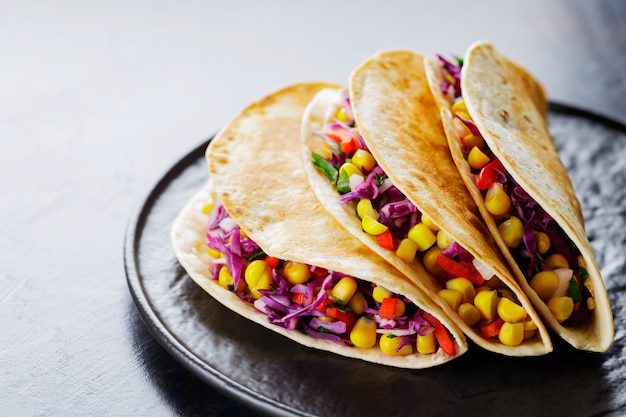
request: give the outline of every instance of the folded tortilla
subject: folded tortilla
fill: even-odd
[[[212,140],[206,153],[210,179],[203,189],[189,202],[176,219],[172,232],[173,247],[180,262],[193,280],[218,301],[235,312],[302,345],[376,363],[403,368],[427,368],[447,362],[463,354],[468,349],[463,333],[432,301],[394,269],[342,228],[324,209],[309,188],[300,156],[300,125],[305,106],[320,89],[333,86],[328,84],[310,83],[290,86],[273,93],[250,105]],[[254,300],[247,295],[243,297],[219,284],[217,271],[226,268],[234,276],[231,266],[222,266],[224,258],[214,258],[207,253],[207,214],[202,209],[208,204],[213,204],[210,214],[220,201],[229,216],[219,224],[232,229],[231,219],[241,228],[242,241],[244,235],[259,246],[263,253],[255,257],[262,260],[266,255],[315,267],[314,272],[321,268],[381,286],[403,298],[409,306],[409,301],[438,321],[434,335],[443,330],[453,342],[452,353],[441,348],[430,354],[417,354],[414,342],[411,354],[392,356],[382,353],[378,346],[363,348],[351,346],[343,340],[338,342],[305,334],[300,324],[306,321],[304,315],[299,323],[289,320],[289,325],[278,325],[284,317],[271,317],[260,311],[269,306],[258,303],[265,298]],[[326,292],[320,291],[315,298],[326,297]]]
[[[440,109],[451,152],[457,166],[490,231],[513,271],[519,283],[547,324],[575,348],[592,351],[606,351],[611,346],[614,336],[613,318],[607,292],[585,231],[580,204],[565,167],[560,159],[547,126],[547,101],[544,89],[527,71],[501,54],[487,42],[477,42],[470,47],[464,58],[456,93],[446,88],[453,79],[445,75],[443,58],[427,57],[425,61],[432,92]],[[562,241],[570,240],[577,248],[583,258],[579,263],[575,251],[568,264],[561,272],[568,269],[575,274],[573,278],[561,275],[560,289],[553,293],[539,295],[529,284],[539,269],[554,269],[543,265],[544,259],[535,256],[529,261],[527,254],[539,250],[533,232],[543,230],[530,224],[530,220],[526,219],[523,242],[507,244],[497,227],[512,216],[520,218],[519,211],[495,216],[487,209],[485,197],[477,185],[477,169],[472,169],[468,162],[468,145],[464,151],[459,131],[455,126],[460,121],[451,108],[456,96],[457,101],[463,99],[471,121],[493,155],[503,166],[501,175],[508,171],[508,189],[511,193],[513,180],[524,192],[526,200],[535,202],[552,218],[567,238]],[[575,304],[574,310],[567,320],[563,320],[552,303],[558,298],[561,302],[565,293],[573,299],[568,304]],[[588,272],[588,281],[584,272],[578,273],[580,266]],[[570,279],[578,280],[571,283],[573,291],[567,289]],[[527,262],[532,262],[533,268],[522,265]],[[541,255],[547,261],[550,252]]]
[[[513,356],[541,355],[552,351],[552,344],[544,325],[506,266],[491,236],[481,220],[479,211],[468,192],[451,158],[438,111],[427,83],[422,56],[413,52],[400,50],[382,52],[366,61],[351,74],[349,98],[358,133],[378,164],[397,189],[424,214],[484,267],[496,276],[486,282],[496,289],[499,296],[505,293],[527,312],[524,326],[537,329],[532,336],[512,345],[502,343],[499,334],[490,334],[488,324],[500,326],[496,319],[482,314],[479,323],[468,323],[462,318],[458,305],[450,304],[441,297],[439,291],[449,284],[437,279],[426,270],[420,254],[408,263],[397,254],[398,244],[392,249],[381,247],[376,237],[363,231],[363,222],[355,212],[356,199],[346,204],[326,174],[312,163],[312,153],[322,155],[329,142],[319,139],[337,118],[338,109],[346,105],[340,89],[326,89],[317,94],[306,110],[303,122],[303,154],[306,172],[311,186],[322,203],[338,222],[370,248],[384,258],[424,291],[449,315],[472,341],[490,351]],[[474,304],[473,295],[469,299],[469,304]]]

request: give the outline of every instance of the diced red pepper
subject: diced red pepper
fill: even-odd
[[[346,323],[347,332],[349,333],[354,326],[356,322],[356,316],[350,311],[342,311],[337,307],[334,304],[333,300],[325,299],[321,304],[316,307],[316,310],[322,311],[328,316],[336,319]]]
[[[396,308],[397,303],[399,298],[388,297],[383,299],[380,309],[379,313],[380,317],[391,320],[395,318]]]
[[[265,261],[268,267],[269,267],[272,269],[276,269],[280,260],[278,258],[270,256],[266,256]]]
[[[437,341],[439,345],[445,353],[451,356],[455,356],[456,352],[456,348],[454,342],[451,337],[447,330],[439,320],[431,314],[425,311],[423,313],[423,317],[434,329],[434,334]]]
[[[498,177],[498,172],[505,173],[505,169],[502,164],[498,159],[494,159],[482,168],[480,172],[476,175],[476,179],[475,181],[476,185],[479,190],[486,190],[497,181]]]
[[[332,132],[327,132],[325,133],[328,138],[336,142],[340,145],[342,152],[346,155],[348,155],[356,150],[358,146],[357,139],[347,130],[343,129],[339,129]]]
[[[315,267],[312,272],[312,274],[319,277],[328,275],[328,271],[326,269],[319,267]]]
[[[389,230],[387,230],[383,233],[376,236],[377,243],[382,247],[387,249],[392,250],[394,249],[394,245],[393,238]]]
[[[482,336],[486,338],[492,338],[498,336],[500,330],[504,323],[504,319],[497,317],[486,324],[480,327],[480,331]]]
[[[440,266],[446,271],[453,275],[466,278],[472,282],[475,285],[479,286],[483,284],[485,280],[472,263],[465,261],[456,261],[447,257],[442,252],[438,256],[437,260]]]
[[[304,305],[306,294],[304,293],[294,293],[293,298],[293,302],[302,305]]]

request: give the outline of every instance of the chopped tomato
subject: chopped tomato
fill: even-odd
[[[494,159],[494,160],[485,165],[476,176],[476,180],[475,180],[477,188],[481,190],[486,190],[497,181],[498,177],[498,172],[502,173],[506,172],[502,164],[498,159]]]
[[[332,300],[326,299],[321,304],[316,307],[316,310],[322,311],[328,316],[336,319],[346,323],[347,331],[349,333],[355,324],[357,319],[354,314],[350,311],[343,311],[335,305],[335,304]]]
[[[268,267],[269,267],[272,269],[276,269],[280,260],[278,258],[270,256],[265,257],[265,261]]]
[[[394,245],[393,238],[389,230],[387,230],[381,234],[377,235],[376,236],[377,243],[382,247],[387,249],[392,250],[394,249]]]
[[[395,298],[388,297],[383,299],[380,309],[379,314],[382,318],[389,319],[395,319],[396,307],[398,300],[399,299]]]
[[[498,317],[479,328],[482,336],[486,338],[492,338],[498,336],[499,332],[504,323],[504,319]]]
[[[304,305],[306,294],[304,293],[294,293],[293,298],[293,302],[302,305]]]
[[[336,142],[340,145],[342,152],[346,155],[348,155],[356,150],[358,146],[357,139],[347,130],[343,129],[339,129],[332,132],[327,132],[325,133],[328,138]]]

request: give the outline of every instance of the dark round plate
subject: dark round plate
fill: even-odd
[[[440,367],[419,371],[390,368],[307,348],[255,324],[223,307],[197,286],[179,265],[170,246],[170,228],[177,213],[208,177],[204,159],[205,142],[178,161],[155,185],[130,223],[125,240],[125,265],[129,288],[141,317],[158,342],[180,363],[213,387],[252,408],[267,414],[287,416],[378,416],[425,415],[432,416],[477,415],[557,416],[626,415],[626,400],[621,392],[626,374],[626,347],[624,343],[626,250],[626,126],[600,116],[564,105],[552,104],[549,119],[550,128],[581,201],[588,233],[609,292],[615,317],[616,340],[609,352],[601,354],[576,351],[554,336],[555,352],[542,357],[512,358],[486,352],[474,345],[459,359]]]

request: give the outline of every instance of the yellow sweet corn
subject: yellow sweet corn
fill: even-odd
[[[449,234],[442,230],[439,230],[437,233],[436,240],[437,244],[442,250],[448,248],[453,242],[454,244],[454,240]]]
[[[427,271],[436,277],[441,276],[444,272],[443,268],[439,264],[437,259],[442,250],[437,246],[433,246],[425,252],[422,257],[422,261]]]
[[[562,255],[558,253],[556,253],[549,255],[545,260],[545,262],[550,269],[569,268],[569,264],[566,258]]]
[[[429,354],[434,353],[437,349],[437,344],[436,339],[433,331],[425,335],[417,335],[416,346],[418,353],[423,354]]]
[[[474,169],[480,169],[489,163],[490,159],[478,146],[473,146],[470,151],[467,157],[467,161],[470,167]]]
[[[487,209],[491,214],[496,215],[502,215],[508,212],[511,206],[511,202],[510,198],[504,190],[501,184],[497,183],[492,184],[486,192],[485,199],[485,204]]]
[[[363,176],[363,174],[359,168],[354,164],[350,162],[347,162],[340,166],[339,173],[345,172],[347,174],[348,178],[353,175],[356,175]]]
[[[250,263],[245,270],[244,275],[245,281],[251,292],[251,297],[258,299],[263,295],[258,291],[263,290],[270,290],[273,283],[273,278],[271,270],[264,260],[255,260]]]
[[[353,344],[357,347],[362,348],[370,348],[376,345],[377,338],[376,329],[376,324],[374,320],[368,318],[363,316],[358,319],[355,324],[350,333],[350,339]]]
[[[396,255],[406,263],[411,263],[415,258],[418,249],[418,245],[410,239],[406,238],[406,239],[401,240],[396,251]]]
[[[500,342],[508,346],[516,346],[520,344],[524,339],[524,324],[520,322],[516,323],[505,322],[502,326],[498,335]]]
[[[363,314],[366,303],[365,296],[361,292],[357,290],[346,305],[352,310],[354,314],[358,316]]]
[[[550,248],[551,244],[549,236],[546,233],[542,232],[536,232],[535,235],[537,251],[541,254],[543,254],[547,252]]]
[[[471,149],[475,147],[479,149],[485,148],[484,147],[484,139],[480,136],[475,135],[470,133],[466,135],[461,138],[462,145],[466,148],[467,148]]]
[[[524,325],[524,340],[526,340],[532,338],[535,334],[537,330],[537,326],[535,322],[531,320],[528,320],[523,323]]]
[[[373,220],[378,220],[380,214],[374,209],[372,205],[371,200],[367,199],[361,199],[357,204],[357,213],[358,217],[362,219],[366,215],[370,216]]]
[[[461,293],[455,290],[450,289],[442,289],[437,292],[438,296],[445,300],[450,307],[453,311],[457,311],[461,302]]]
[[[451,279],[446,282],[446,288],[457,291],[461,294],[461,298],[460,303],[472,303],[476,295],[476,291],[471,281],[466,278],[462,277],[457,277]]]
[[[389,356],[394,356],[407,355],[412,353],[412,344],[405,345],[397,351],[395,350],[400,346],[405,336],[397,336],[390,334],[383,334],[380,339],[379,344],[381,351],[385,354]]]
[[[233,286],[234,280],[232,276],[229,272],[227,267],[226,266],[222,266],[218,274],[218,284],[222,287],[226,289],[230,289],[229,286]]]
[[[379,235],[383,233],[388,230],[388,227],[379,222],[368,215],[364,215],[362,219],[362,227],[365,232],[369,234],[374,236]]]
[[[565,296],[560,297],[555,297],[548,300],[547,304],[548,308],[552,314],[559,323],[565,321],[571,315],[573,311],[574,305],[572,298]]]
[[[515,323],[520,322],[526,319],[527,313],[523,307],[515,303],[507,298],[501,298],[498,304],[497,309],[497,313],[501,318],[507,322]]]
[[[355,279],[351,277],[347,276],[342,278],[336,283],[331,292],[331,294],[334,298],[342,301],[347,304],[356,292],[357,288],[357,283]]]
[[[370,172],[376,165],[376,161],[370,152],[366,150],[362,149],[357,149],[353,155],[351,159],[353,164],[360,170],[364,172]]]
[[[337,109],[337,110],[335,113],[335,118],[340,122],[346,122],[348,121],[346,113],[345,108],[341,107]]]
[[[458,309],[458,312],[463,321],[470,326],[472,326],[480,320],[481,316],[479,312],[474,305],[469,302],[461,304]]]
[[[427,226],[430,230],[434,232],[438,232],[440,229],[433,221],[431,218],[424,214],[422,214],[420,219],[423,224]]]
[[[500,235],[505,243],[509,248],[515,248],[521,244],[523,239],[523,232],[524,226],[522,222],[517,216],[512,216],[506,220],[499,225],[498,228]]]
[[[394,294],[389,290],[382,286],[378,285],[374,287],[372,292],[372,296],[377,302],[382,303],[385,298],[391,298]]]
[[[292,284],[300,284],[304,283],[310,279],[311,275],[309,266],[305,264],[291,261],[287,261],[284,266],[284,275],[288,282]]]
[[[451,111],[454,113],[464,112],[467,113],[467,108],[465,103],[463,99],[459,99],[453,103],[451,107]],[[452,84],[454,84],[454,80],[452,77]]]
[[[482,291],[476,294],[474,300],[474,304],[483,319],[489,320],[493,320],[496,316],[497,312],[497,308],[499,301],[499,297],[496,290],[489,291]]]
[[[531,287],[543,301],[548,300],[557,289],[559,285],[559,277],[555,272],[551,271],[541,271],[533,276],[529,283]]]
[[[411,228],[408,233],[407,237],[417,245],[417,250],[420,252],[426,251],[429,248],[437,241],[437,237],[430,228],[422,223],[418,223]]]

